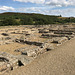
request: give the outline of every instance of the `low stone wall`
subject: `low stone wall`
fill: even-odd
[[[26,55],[31,57],[35,57],[39,55],[37,54],[41,54],[47,51],[54,49],[53,45],[48,43],[43,43],[42,45],[36,48],[30,49],[30,48],[27,50],[25,50],[21,51],[22,56],[23,55]]]
[[[28,41],[23,39],[16,39],[15,42],[28,44],[31,45],[41,46],[43,43],[41,42],[32,41]]]
[[[74,33],[72,32],[61,32],[57,31],[59,32],[54,32],[54,34],[63,34],[72,35]]]
[[[57,38],[53,39],[52,43],[61,44],[69,39],[67,37],[63,37],[61,38]]]
[[[65,37],[67,35],[63,34],[43,34],[40,36],[45,37]]]

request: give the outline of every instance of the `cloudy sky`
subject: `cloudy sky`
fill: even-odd
[[[75,0],[0,0],[0,13],[5,12],[16,12],[31,13],[39,13],[49,15],[61,15],[65,17],[71,17],[69,16],[74,17],[75,17]]]

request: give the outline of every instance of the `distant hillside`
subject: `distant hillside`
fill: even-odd
[[[6,13],[1,13],[0,16],[0,26],[14,25],[40,25],[53,24],[58,24],[71,23],[75,23],[75,18],[72,17],[66,18],[61,17],[61,14],[60,16],[48,15],[39,14],[29,13],[20,13],[8,12],[4,12]]]

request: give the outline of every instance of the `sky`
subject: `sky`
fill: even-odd
[[[75,0],[0,0],[0,13],[7,12],[14,12],[29,13],[38,13],[48,15],[62,15],[64,17],[75,17]]]

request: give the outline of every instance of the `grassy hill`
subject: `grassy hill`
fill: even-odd
[[[39,14],[29,13],[20,13],[8,12],[4,12],[6,13],[1,13],[0,16],[0,26],[14,25],[40,25],[53,24],[58,24],[71,23],[75,23],[75,18],[71,17],[65,18],[60,16],[48,15]]]

